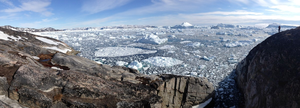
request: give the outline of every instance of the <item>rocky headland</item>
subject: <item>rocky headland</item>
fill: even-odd
[[[148,75],[140,74],[137,70],[129,68],[117,66],[111,66],[97,63],[88,59],[77,56],[75,55],[80,52],[74,50],[63,42],[55,39],[35,35],[25,32],[17,31],[0,26],[0,106],[6,108],[30,107],[37,108],[65,108],[69,107],[90,108],[175,108],[189,108],[193,106],[198,105],[212,99],[214,95],[214,86],[205,78],[201,78],[181,76],[165,74],[161,75]]]

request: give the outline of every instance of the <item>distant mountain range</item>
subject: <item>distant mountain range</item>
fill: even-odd
[[[1,26],[2,28],[9,29],[17,31],[28,32],[39,32],[54,31],[63,31],[61,30],[49,27],[45,28],[38,29],[32,28],[27,28],[13,27],[9,25],[4,25],[6,26]]]

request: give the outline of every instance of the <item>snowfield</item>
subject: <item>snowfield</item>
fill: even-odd
[[[149,26],[121,26],[122,29],[115,27],[92,28],[77,30],[70,30],[50,32],[39,32],[34,34],[55,38],[68,44],[76,50],[81,51],[78,55],[95,61],[100,64],[103,64],[124,66],[137,69],[142,73],[147,74],[173,74],[200,77],[207,77],[215,86],[233,71],[238,62],[244,58],[253,47],[271,35],[277,33],[277,28],[258,28],[249,26],[245,27],[237,25],[225,24],[220,24],[216,26],[195,26],[186,22],[179,25],[172,27],[165,26],[161,27]],[[50,40],[45,38],[38,37],[36,38],[49,44],[56,45],[60,43],[55,43]],[[67,49],[60,49],[52,47],[47,48],[63,52],[69,51]],[[4,36],[0,31],[1,39],[8,39],[9,36]],[[283,30],[289,28],[282,28]]]

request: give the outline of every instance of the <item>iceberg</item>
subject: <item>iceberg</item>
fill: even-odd
[[[143,38],[138,41],[138,42],[143,43],[154,44],[158,45],[164,43],[168,41],[168,38],[165,38],[161,39],[157,36],[152,34],[148,35],[147,35],[143,37]]]
[[[131,62],[128,66],[128,68],[132,68],[138,70],[142,68],[143,66],[143,64],[137,61],[135,61]]]

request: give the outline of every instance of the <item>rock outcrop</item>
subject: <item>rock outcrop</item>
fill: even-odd
[[[117,66],[111,66],[100,64],[85,58],[74,55],[79,52],[77,52],[59,40],[33,35],[29,33],[19,32],[0,27],[0,32],[2,31],[5,35],[0,40],[0,95],[7,96],[11,99],[17,101],[21,106],[28,107],[43,108],[47,107],[56,108],[79,107],[98,108],[173,108],[189,108],[195,105],[202,103],[211,98],[214,94],[214,86],[205,78],[200,78],[170,75],[146,75],[140,74],[137,70],[129,68]],[[5,101],[0,101],[0,106],[7,107],[14,107]]]
[[[300,28],[298,28],[278,33],[268,38],[264,41],[251,50],[247,56],[242,62],[238,64],[236,71],[237,71],[237,75],[236,80],[240,89],[244,94],[245,104],[241,106],[248,108],[300,108],[300,97],[299,93],[300,89]]]

